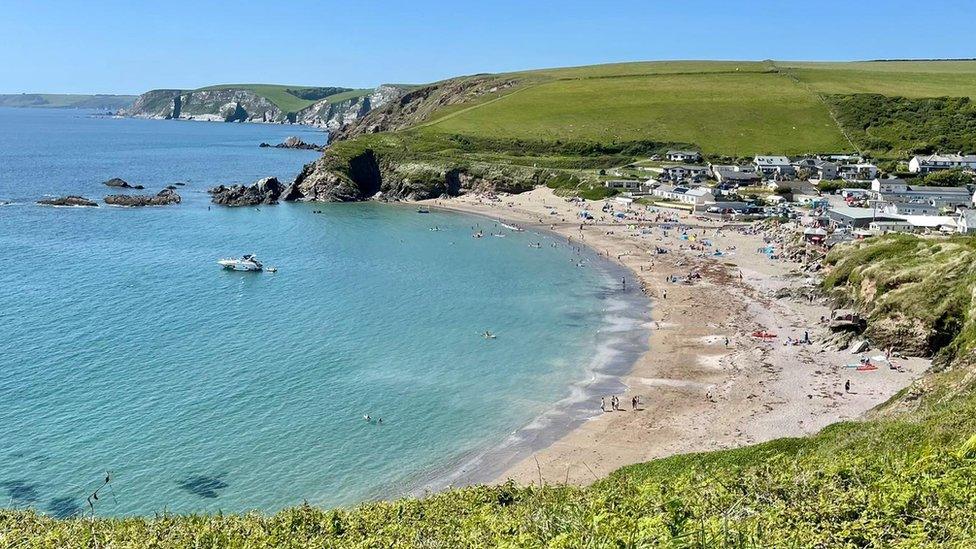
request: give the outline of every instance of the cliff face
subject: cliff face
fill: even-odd
[[[284,200],[335,202],[358,201],[374,198],[384,200],[420,200],[446,196],[455,196],[469,191],[518,193],[530,190],[538,181],[549,175],[543,170],[514,166],[502,166],[483,163],[466,163],[462,167],[451,161],[404,159],[381,149],[365,148],[353,151],[332,147],[327,150],[321,159],[306,165],[295,181],[283,195]]]
[[[376,108],[386,104],[403,93],[403,88],[383,85],[365,95],[338,101],[322,99],[296,112],[285,112],[270,100],[250,90],[242,89],[207,89],[190,91],[166,89],[154,90],[140,95],[131,107],[120,111],[122,115],[142,118],[279,123],[294,123],[326,127],[333,130],[354,122]]]
[[[339,141],[353,138],[360,135],[405,129],[427,120],[433,112],[442,107],[475,101],[484,96],[513,88],[519,84],[518,80],[510,78],[503,79],[495,76],[477,76],[450,80],[417,89],[391,98],[381,107],[377,105],[366,115],[330,133],[330,141]]]
[[[346,125],[354,123],[375,109],[380,108],[403,95],[404,91],[401,87],[386,85],[382,85],[373,90],[369,94],[341,101],[335,101],[325,98],[298,112],[296,116],[296,123],[325,127],[333,132]]]
[[[282,123],[288,121],[287,114],[283,112],[271,101],[249,90],[222,89],[224,90],[200,90],[194,91],[172,90],[154,90],[140,95],[131,108],[123,110],[121,114],[140,118],[221,121],[237,121]]]

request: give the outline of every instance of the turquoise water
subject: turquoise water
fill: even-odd
[[[637,319],[627,319],[627,295],[618,294],[619,274],[544,235],[500,229],[506,237],[470,238],[474,224],[494,231],[492,221],[449,213],[418,214],[410,207],[379,204],[322,205],[294,204],[239,209],[209,208],[206,186],[273,175],[291,179],[314,154],[256,147],[295,134],[320,143],[323,135],[279,126],[108,119],[77,112],[0,109],[0,200],[11,202],[0,210],[0,503],[65,516],[88,508],[84,499],[110,470],[112,482],[96,505],[100,515],[203,511],[275,510],[293,504],[343,505],[376,497],[397,495],[461,478],[478,479],[585,416],[593,406],[588,392],[613,386],[613,375],[640,346],[634,336]],[[174,181],[186,181],[180,206],[150,209],[41,207],[32,203],[42,195],[74,193],[99,199],[110,191],[97,182],[117,175],[154,191]],[[278,273],[235,273],[220,271],[215,259],[253,252]],[[495,341],[482,338],[484,329],[497,333]],[[384,422],[364,422],[364,413]]]

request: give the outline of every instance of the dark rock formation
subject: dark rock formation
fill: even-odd
[[[120,178],[112,178],[102,183],[105,185],[111,187],[140,190],[144,189],[144,186],[138,185],[133,186],[126,181]]]
[[[275,204],[287,190],[274,176],[259,180],[250,186],[236,185],[228,186],[220,185],[208,190],[214,204],[233,207],[242,206],[249,206],[261,204]]]
[[[161,206],[181,203],[181,196],[171,189],[168,188],[161,191],[154,196],[148,195],[109,195],[104,198],[104,202],[110,205],[130,207]]]
[[[420,160],[401,161],[394,155],[385,156],[368,148],[346,158],[330,148],[322,158],[305,166],[294,182],[282,193],[281,200],[336,202],[358,201],[370,199],[393,200],[422,200],[445,196],[454,196],[467,192],[497,192],[518,193],[530,190],[548,174],[544,170],[515,166],[467,165],[460,167],[447,163],[427,162]]]
[[[300,138],[296,136],[292,136],[287,138],[281,143],[272,146],[270,144],[263,142],[259,145],[262,148],[267,148],[271,147],[278,148],[292,149],[311,150],[322,151],[323,147],[319,145],[305,142]]]
[[[40,205],[60,206],[85,207],[98,207],[97,203],[81,196],[70,195],[56,198],[47,198],[36,201]]]

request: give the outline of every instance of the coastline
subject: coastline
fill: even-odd
[[[805,282],[785,263],[757,254],[763,237],[728,229],[717,232],[725,223],[694,219],[685,212],[667,211],[682,224],[708,235],[718,249],[735,250],[717,259],[692,250],[676,231],[642,222],[646,234],[599,212],[603,202],[586,202],[596,218],[579,231],[578,206],[554,195],[550,189],[543,188],[493,201],[473,195],[423,202],[431,207],[477,215],[570,238],[632,273],[650,299],[651,309],[636,311],[653,324],[645,349],[619,376],[618,395],[624,411],[600,413],[598,399],[582,403],[591,407],[593,413],[551,437],[539,437],[511,459],[490,450],[468,470],[428,489],[482,482],[553,483],[588,484],[624,466],[671,455],[736,447],[784,437],[810,435],[837,421],[856,419],[885,401],[929,368],[925,359],[898,359],[898,370],[875,371],[872,375],[854,374],[844,366],[857,356],[830,348],[821,342],[827,332],[816,321],[830,312],[825,304],[776,297],[776,291]],[[748,335],[759,327],[782,335],[773,343],[762,342]],[[671,276],[685,277],[693,270],[702,277],[694,284],[668,283]],[[801,346],[784,346],[783,339],[803,337],[806,331],[814,343]],[[633,395],[641,396],[642,409],[632,413],[628,401]],[[844,392],[843,381],[852,377],[853,390]],[[668,249],[668,254],[651,254],[654,247]]]
[[[562,439],[601,413],[593,404],[603,395],[620,394],[626,391],[625,378],[633,368],[634,363],[647,353],[651,320],[649,316],[650,299],[634,282],[638,280],[637,274],[624,264],[601,255],[596,249],[584,243],[580,247],[582,256],[588,265],[600,270],[607,278],[607,289],[603,300],[608,306],[602,319],[598,345],[583,371],[584,376],[569,383],[569,394],[556,402],[542,414],[512,432],[501,442],[490,447],[465,454],[459,458],[420,473],[408,485],[405,495],[420,496],[454,487],[493,483],[513,467]],[[523,225],[520,221],[486,213],[443,206],[438,204],[433,209],[482,219],[500,224],[509,222]],[[526,233],[542,235],[562,246],[567,245],[566,237],[546,227],[534,226]],[[624,289],[618,288],[621,277],[627,278],[628,286]],[[380,489],[375,496],[380,499],[389,492]]]

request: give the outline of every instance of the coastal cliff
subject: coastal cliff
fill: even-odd
[[[518,193],[530,190],[548,176],[545,170],[516,166],[507,166],[473,162],[457,163],[448,158],[402,156],[386,146],[362,147],[359,141],[330,146],[319,160],[306,165],[283,196],[286,201],[348,202],[371,199],[392,200],[420,200],[446,196],[455,196],[469,191]]]
[[[500,78],[496,76],[486,75],[453,79],[426,86],[392,97],[388,97],[383,105],[374,104],[371,112],[346,124],[330,134],[330,141],[346,140],[365,134],[402,130],[428,120],[434,112],[442,107],[477,101],[484,96],[506,91],[518,85],[520,81],[514,78]]]
[[[323,127],[333,130],[354,122],[374,109],[382,106],[404,93],[405,89],[399,86],[383,85],[375,89],[358,91],[345,88],[319,88],[299,89],[265,86],[252,89],[241,87],[219,87],[194,90],[162,89],[153,90],[140,95],[130,108],[119,111],[122,116],[153,119],[171,119],[238,122],[293,123]]]

